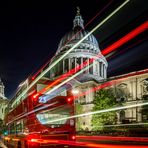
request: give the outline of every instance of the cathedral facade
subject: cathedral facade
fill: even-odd
[[[148,71],[146,70],[141,70],[143,71],[139,71],[135,72],[135,75],[127,77],[126,79],[118,83],[111,86],[112,89],[114,90],[117,103],[120,102],[121,105],[124,106],[128,106],[134,104],[138,104],[146,102],[148,99]],[[121,124],[128,123],[141,123],[148,122],[148,107],[146,106],[139,106],[141,107],[130,108],[123,110],[121,110],[117,111],[117,123]],[[136,75],[136,73],[141,73],[140,75]],[[128,75],[132,75],[132,73],[128,73]]]
[[[95,37],[91,34],[75,48],[64,57],[55,67],[51,69],[50,74],[50,79],[55,79],[59,77],[63,74],[74,68],[78,65],[80,65],[84,62],[90,59],[95,59],[91,67],[83,72],[84,73],[74,79],[72,85],[72,89],[77,89],[80,93],[87,92],[87,94],[79,98],[75,101],[75,105],[80,104],[83,106],[83,112],[91,112],[94,105],[93,102],[96,93],[90,90],[99,85],[101,81],[105,81],[104,82],[108,80],[107,75],[107,70],[108,64],[105,58],[101,53],[98,43]],[[136,76],[130,76],[125,80],[117,84],[113,84],[110,88],[114,90],[117,103],[119,102],[124,106],[129,105],[135,103],[144,102],[148,97],[148,74],[146,73]],[[61,40],[59,44],[58,49],[54,58],[52,59],[51,64],[58,59],[85,36],[90,32],[85,30],[84,26],[84,22],[80,13],[79,8],[75,17],[73,21],[73,26],[72,30],[65,35]],[[147,109],[140,107],[135,108],[131,108],[124,110],[117,111],[117,124],[148,121]],[[83,116],[80,120],[83,130],[88,129],[86,130],[91,130],[92,128],[91,120],[92,116]]]
[[[86,61],[88,60],[95,59],[93,63],[93,66],[84,72],[83,73],[83,78],[80,78],[79,81],[84,81],[93,80],[98,81],[106,78],[107,76],[107,66],[108,66],[107,62],[105,58],[101,53],[98,43],[95,37],[91,34],[73,50],[52,69],[50,73],[50,78],[54,78],[59,76],[67,72],[72,69],[74,69],[77,65],[81,65],[82,64]],[[58,49],[56,53],[56,55],[52,60],[52,62],[56,61],[58,59],[66,52],[72,47],[79,41],[89,33],[89,32],[84,29],[84,22],[81,15],[80,16],[80,11],[78,10],[74,20],[73,21],[73,29],[65,35],[64,36],[61,40],[59,44]]]

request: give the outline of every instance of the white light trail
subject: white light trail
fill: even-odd
[[[91,115],[102,113],[114,111],[128,109],[128,108],[132,108],[141,106],[145,106],[148,105],[148,102],[143,102],[145,103],[131,104],[133,105],[121,106],[108,109],[101,110],[85,113],[76,115],[67,117],[54,120],[49,121],[48,123],[56,122],[64,120],[68,120],[69,119],[81,117]]]
[[[78,72],[73,75],[64,81],[60,83],[60,84],[56,86],[52,89],[50,90],[46,93],[44,94],[49,94],[57,89],[69,81],[73,79],[80,74],[89,68],[93,66],[93,64],[91,64],[82,69]],[[48,99],[47,98],[47,100],[48,100]]]
[[[22,115],[15,118],[9,122],[8,121],[7,125],[11,123],[24,117],[36,112],[46,108],[54,105],[58,103],[59,102],[54,102],[54,103],[46,105],[47,106],[43,106],[39,108],[33,110]]]
[[[110,125],[98,126],[99,127],[116,127],[129,126],[135,126],[144,125],[148,125],[148,123],[130,123],[128,124],[120,124]]]
[[[28,92],[28,89],[29,91],[31,87],[32,88],[38,81],[39,80],[51,69],[58,63],[67,55],[75,48],[81,43],[90,35],[100,27],[107,21],[122,8],[131,0],[127,0],[118,7],[109,15],[102,21],[93,29],[85,36],[79,41],[71,48],[64,54],[58,59],[54,62],[46,69],[29,85],[16,99],[12,104],[12,106],[20,99],[22,98],[23,99],[22,97]]]

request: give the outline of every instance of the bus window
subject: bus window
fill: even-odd
[[[21,132],[22,132],[22,125],[23,124],[20,123],[16,124],[16,132],[17,134]]]
[[[42,124],[49,126],[53,128],[55,127],[59,127],[65,124],[66,124],[67,119],[64,119],[60,121],[52,122],[50,122],[57,119],[69,117],[70,115],[71,110],[70,107],[63,106],[65,107],[56,108],[55,110],[51,109],[53,110],[49,110],[43,111],[37,114],[37,118],[40,122]]]
[[[20,120],[16,122],[16,134],[18,134],[22,132],[23,132],[24,124],[23,125],[23,120]]]
[[[10,126],[10,134],[15,134],[15,126],[13,122]]]

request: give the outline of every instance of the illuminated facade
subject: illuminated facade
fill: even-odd
[[[83,112],[91,112],[93,107],[93,101],[95,96],[95,92],[89,91],[93,88],[98,85],[100,81],[107,81],[107,70],[108,64],[105,58],[101,53],[98,43],[95,37],[92,34],[88,37],[81,43],[62,60],[50,71],[50,78],[54,80],[61,75],[76,67],[76,66],[81,64],[85,61],[89,59],[94,58],[95,60],[92,67],[85,71],[81,75],[76,77],[73,81],[72,86],[73,89],[77,89],[80,93],[87,92],[87,94],[81,97],[76,100],[75,104],[81,104],[83,107]],[[136,76],[131,76],[127,79],[119,84],[114,85],[109,88],[113,89],[117,102],[124,106],[129,105],[134,103],[138,103],[142,102],[146,99],[148,99],[148,74],[143,74]],[[51,63],[55,61],[59,58],[79,41],[89,32],[85,30],[82,17],[80,14],[79,8],[73,22],[73,30],[67,33],[61,40],[59,44],[58,49],[54,58],[53,58]],[[147,109],[140,107],[138,107],[115,112],[117,115],[117,124],[127,123],[140,122],[148,121]],[[84,116],[79,120],[83,130],[92,130],[91,121],[91,116]]]
[[[114,92],[117,102],[120,102],[123,106],[127,106],[128,105],[142,103],[148,100],[148,73],[144,73],[136,76],[130,76],[125,80],[110,87],[114,90]],[[117,111],[117,123],[125,123],[144,122],[148,122],[148,110],[147,106],[144,107],[140,106],[142,107],[132,108],[120,111]]]
[[[52,69],[50,73],[50,77],[53,78],[57,77],[64,73],[68,72],[69,70],[75,68],[79,63],[79,65],[87,60],[92,59],[92,58],[96,60],[93,62],[93,66],[87,70],[83,72],[83,77],[80,77],[76,79],[81,82],[84,81],[93,80],[98,81],[103,79],[107,77],[107,66],[108,66],[107,62],[105,58],[101,53],[99,48],[98,43],[95,37],[92,34],[89,36],[72,51],[62,60]],[[52,60],[52,62],[56,61],[59,58],[85,36],[89,32],[84,29],[84,28],[82,16],[80,15],[80,11],[78,8],[77,13],[73,22],[73,27],[72,31],[68,32],[61,40],[59,44],[58,49],[56,53],[56,55]],[[99,57],[95,57],[98,56],[99,54]]]
[[[2,81],[1,80],[0,78],[0,120],[3,120],[4,118],[5,112],[5,108],[6,110],[7,104],[8,102],[6,96],[5,98],[4,89],[4,85]]]
[[[99,81],[107,78],[107,70],[108,64],[105,58],[101,53],[98,43],[95,37],[91,34],[62,60],[50,71],[50,79],[54,79],[74,68],[78,65],[82,64],[87,60],[91,59],[95,59],[92,66],[74,79],[74,84],[72,81],[72,88],[74,89],[78,88],[79,92],[83,92],[88,91],[89,93],[86,95],[76,100],[75,104],[83,104],[83,109],[86,113],[87,112],[91,111],[93,106],[93,101],[95,93],[93,92],[89,92],[89,90],[93,88],[94,86],[98,85]],[[56,55],[52,60],[52,62],[56,61],[59,58],[79,41],[86,35],[90,32],[85,30],[84,26],[84,22],[80,13],[80,10],[78,9],[74,20],[73,21],[73,29],[64,36],[61,40],[59,44],[58,49],[56,53]],[[91,125],[91,117],[82,117],[83,124],[84,122],[88,127],[88,129]]]

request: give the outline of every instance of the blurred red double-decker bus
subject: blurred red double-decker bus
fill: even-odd
[[[58,94],[56,91],[56,95],[49,95],[41,94],[41,95],[37,97],[33,97],[37,92],[38,85],[42,85],[43,88],[43,84],[36,84],[23,99],[18,102],[14,99],[11,100],[9,104],[9,109],[7,114],[5,118],[5,122],[7,130],[6,133],[7,133],[4,137],[4,142],[8,147],[17,148],[27,148],[54,147],[66,147],[64,146],[69,147],[68,146],[62,143],[62,144],[58,141],[71,140],[75,140],[75,120],[73,119],[67,119],[67,117],[74,115],[74,102],[71,98],[69,100],[70,94],[66,89],[61,93],[65,95]],[[14,98],[17,98],[18,94],[22,91],[23,87],[22,86],[16,94]],[[64,119],[62,120],[56,120],[58,119]]]

